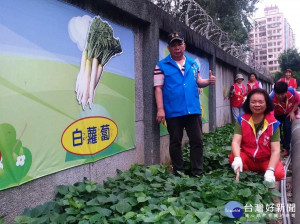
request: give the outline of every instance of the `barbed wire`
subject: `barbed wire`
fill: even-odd
[[[223,31],[220,27],[215,24],[213,20],[199,4],[193,0],[149,0],[153,3],[161,8],[169,14],[175,17],[199,34],[209,40],[217,46],[234,57],[238,59],[262,74],[267,77],[272,79],[273,75],[268,71],[267,67],[262,65],[255,61],[255,54],[253,49],[250,45],[246,44],[241,44],[229,38],[229,34]]]

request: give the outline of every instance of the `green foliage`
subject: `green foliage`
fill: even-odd
[[[279,72],[275,73],[275,79],[276,81],[280,78],[284,77],[284,74],[285,70],[289,68],[293,70],[293,72],[292,77],[296,79],[298,84],[300,83],[300,54],[297,49],[288,49],[287,51],[280,54],[278,60],[278,61],[280,65],[281,72]]]
[[[180,15],[180,11],[172,10],[173,8],[178,9],[180,8],[182,1],[183,0],[160,0],[156,2],[156,5],[163,9],[164,10],[170,13],[172,16],[177,17]]]
[[[26,209],[22,216],[16,217],[15,223],[220,223],[224,223],[230,219],[224,215],[224,207],[226,203],[233,200],[238,201],[242,204],[261,204],[272,203],[272,195],[278,195],[277,191],[269,191],[267,187],[262,184],[262,177],[250,172],[241,174],[241,182],[234,182],[235,174],[229,170],[215,170],[200,178],[190,178],[183,174],[181,178],[173,175],[163,166],[156,165],[148,167],[136,164],[132,166],[129,170],[122,172],[118,171],[118,175],[114,178],[110,178],[101,186],[86,179],[71,186],[57,186],[57,194],[54,200],[39,206],[31,210]],[[265,222],[259,218],[255,219],[261,223]]]
[[[280,66],[282,72],[289,68],[293,70],[294,71],[300,71],[300,55],[297,49],[288,49],[287,51],[280,54],[278,59]]]
[[[4,224],[5,215],[1,215],[0,218],[0,224]]]
[[[255,5],[261,0],[195,0],[207,13],[207,14],[211,16],[216,24],[224,31],[229,33],[230,37],[241,44],[246,42],[248,37],[248,33],[251,28],[251,22],[249,19],[253,14],[256,10]]]
[[[273,74],[274,76],[275,81],[279,80],[280,78],[284,77],[284,73],[280,71],[278,71]]]
[[[135,164],[128,170],[123,172],[118,170],[116,178],[108,178],[102,186],[86,179],[71,186],[58,186],[56,195],[53,201],[41,205],[31,210],[26,209],[22,216],[16,217],[14,223],[81,223],[155,223],[160,224],[179,223],[191,223],[212,224],[233,223],[232,219],[228,218],[224,212],[225,204],[231,201],[239,201],[242,205],[251,204],[268,204],[273,203],[272,196],[279,196],[279,191],[269,190],[261,175],[250,172],[243,172],[240,176],[240,182],[235,181],[235,174],[229,169],[219,164],[213,166],[211,161],[211,170],[201,177],[191,178],[183,173],[181,177],[174,176],[168,169],[168,165],[159,165],[147,166]],[[232,132],[232,125],[228,125],[212,134],[205,134],[205,141],[206,147],[216,150],[205,159],[211,158],[216,161],[221,158],[228,158],[228,150],[223,151],[222,145],[230,143],[228,139],[223,139],[221,136]],[[253,221],[259,223],[265,223],[266,219],[257,216],[249,218],[243,217],[238,221]],[[214,149],[213,145],[220,147]],[[222,152],[218,155],[218,149]]]
[[[204,150],[203,154],[204,158],[204,171],[209,172],[218,169],[231,169],[228,161],[228,157],[231,151],[231,141],[232,141],[234,125],[232,124],[228,124],[222,127],[217,128],[215,132],[207,133],[203,133],[203,140]],[[189,154],[190,145],[188,144],[183,147],[184,166],[188,175],[190,168],[190,152]]]

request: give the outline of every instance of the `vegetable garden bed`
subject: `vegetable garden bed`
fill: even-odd
[[[236,201],[243,205],[264,205],[273,203],[273,196],[280,196],[279,191],[269,189],[268,183],[263,181],[263,176],[250,172],[243,172],[240,176],[240,182],[235,182],[235,175],[228,163],[228,159],[233,130],[233,125],[225,125],[214,133],[204,134],[204,159],[205,175],[197,178],[191,178],[183,173],[181,177],[174,176],[168,169],[168,165],[159,165],[147,166],[136,164],[125,172],[117,171],[116,178],[108,178],[102,186],[86,179],[71,186],[57,186],[57,196],[53,200],[30,210],[26,209],[23,215],[15,218],[15,223],[124,223],[179,223],[221,224],[228,223],[265,223],[270,219],[275,219],[273,214],[262,213],[253,211],[249,212],[245,211],[241,218],[229,218],[225,213],[225,205],[231,201]],[[188,144],[183,149],[184,153],[185,167],[189,169],[188,154]]]

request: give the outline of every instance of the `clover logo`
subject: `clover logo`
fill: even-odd
[[[17,138],[17,134],[15,128],[11,125],[7,123],[2,123],[0,126],[0,190],[10,186],[14,186],[20,184],[23,179],[27,174],[31,166],[32,162],[32,155],[29,149],[23,146],[21,140]]]

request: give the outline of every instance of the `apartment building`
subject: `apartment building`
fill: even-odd
[[[280,70],[278,60],[278,56],[283,52],[290,48],[295,48],[295,36],[292,29],[282,13],[280,12],[278,6],[272,6],[264,8],[264,17],[259,18],[255,19],[252,32],[249,33],[249,44],[252,49],[254,53],[255,61],[261,65],[269,70],[269,72],[273,73]]]

